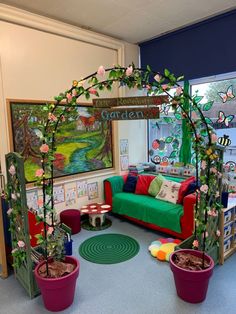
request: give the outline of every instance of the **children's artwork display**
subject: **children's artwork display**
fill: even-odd
[[[121,139],[120,142],[120,155],[128,155],[128,139]]]
[[[65,202],[65,194],[64,185],[57,185],[59,186],[54,186],[53,194],[54,198],[54,204],[62,203]]]
[[[77,190],[78,198],[83,197],[88,195],[87,185],[87,181],[85,180],[81,181],[77,181],[76,186],[77,184]]]
[[[90,200],[98,198],[98,182],[94,182],[92,183],[88,183],[87,187],[88,191],[88,199]]]
[[[56,135],[56,151],[54,155],[55,159],[53,163],[54,169],[54,178],[80,173],[105,169],[113,167],[112,140],[112,126],[110,122],[104,122],[96,121],[94,116],[93,109],[89,104],[82,104],[77,107],[66,121],[59,125],[59,130]],[[48,112],[46,109],[46,103],[51,103],[48,101],[32,101],[26,100],[22,101],[8,100],[8,112],[10,131],[10,137],[11,149],[19,153],[23,156],[26,182],[31,182],[35,181],[35,171],[41,167],[41,160],[39,148],[39,144],[42,137],[42,129],[48,118]],[[66,106],[60,105],[55,114],[55,120],[59,111]]]
[[[129,162],[129,160],[128,155],[122,155],[124,156],[120,156],[120,167],[122,171],[124,171],[128,170]]]
[[[76,202],[76,188],[74,187],[70,188],[67,188],[65,192],[66,207],[67,206],[74,205]]]

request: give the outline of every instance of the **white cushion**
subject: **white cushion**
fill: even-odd
[[[164,180],[162,184],[161,188],[159,192],[156,196],[157,199],[159,199],[167,201],[176,204],[178,199],[178,195],[181,184],[177,182],[166,180]]]

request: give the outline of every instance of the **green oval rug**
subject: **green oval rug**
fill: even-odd
[[[136,255],[139,251],[139,246],[138,242],[134,239],[128,236],[120,234],[103,234],[96,236],[92,237],[86,240],[80,245],[79,250],[79,254],[85,259],[91,262],[101,264],[113,264],[123,262],[130,259]]]

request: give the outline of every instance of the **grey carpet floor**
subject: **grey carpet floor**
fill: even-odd
[[[224,265],[215,267],[213,276],[210,281],[207,297],[203,303],[199,304],[190,304],[183,301],[177,297],[174,284],[172,272],[169,267],[169,263],[156,261],[148,252],[148,247],[150,243],[162,235],[131,223],[112,216],[111,218],[113,223],[111,227],[105,230],[96,232],[84,230],[73,236],[73,255],[77,257],[80,261],[80,273],[77,283],[75,298],[72,306],[61,313],[70,314],[160,314],[164,313],[169,314],[187,314],[191,313],[196,314],[219,314],[223,313],[232,314],[236,313],[236,254],[227,259]],[[119,233],[128,235],[136,239],[140,245],[140,252],[132,259],[122,263],[110,265],[95,264],[87,261],[80,257],[78,251],[79,245],[86,239],[90,237],[102,233]],[[35,298],[30,300],[25,291],[12,275],[7,280],[0,279],[0,314],[36,314],[51,313],[44,309],[41,296]]]

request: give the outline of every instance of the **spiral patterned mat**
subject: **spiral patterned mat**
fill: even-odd
[[[103,234],[96,236],[92,237],[86,240],[80,245],[79,250],[79,254],[85,259],[91,262],[101,264],[113,264],[123,262],[130,259],[136,255],[139,251],[139,246],[138,242],[134,239],[128,236],[120,234]]]

